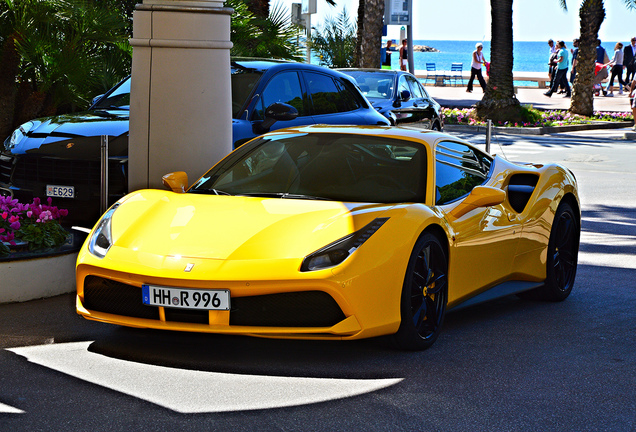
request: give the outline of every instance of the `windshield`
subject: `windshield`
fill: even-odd
[[[360,89],[364,96],[371,100],[376,99],[383,99],[385,100],[392,99],[394,91],[394,74],[375,72],[349,71],[342,71],[355,79]]]
[[[407,202],[423,202],[425,194],[426,164],[425,148],[415,143],[389,138],[363,135],[328,133],[284,134],[260,138],[247,148],[240,148],[235,152],[235,156],[211,170],[190,189],[190,193],[245,195],[287,198],[326,199],[337,201],[386,203]]]
[[[122,82],[109,93],[108,92],[106,97],[103,97],[91,108],[95,110],[106,109],[121,109],[130,110],[130,77]]]

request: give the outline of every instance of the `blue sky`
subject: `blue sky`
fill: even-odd
[[[414,39],[433,40],[490,40],[490,0],[413,0],[414,30]],[[514,40],[523,41],[542,41],[550,38],[569,41],[579,34],[579,11],[581,0],[567,0],[568,12],[564,11],[560,8],[558,0],[516,0],[513,4],[513,24]],[[622,0],[605,0],[606,17],[599,33],[601,40],[628,42],[632,36],[636,36],[636,10],[628,10]],[[345,6],[351,19],[355,20],[357,14],[358,0],[336,0],[337,6],[331,7],[323,0],[317,0],[317,14],[312,16],[312,26],[320,25],[327,16],[336,17]],[[399,26],[390,26],[388,38],[399,39]],[[279,2],[288,5],[301,0],[272,0],[272,5]]]

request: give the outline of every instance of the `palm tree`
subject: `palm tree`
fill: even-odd
[[[232,56],[248,57],[277,58],[302,61],[303,57],[296,42],[298,30],[291,22],[289,11],[285,9],[282,3],[278,3],[270,12],[269,16],[265,19],[257,17],[251,12],[244,0],[226,0],[225,5],[234,9],[231,21],[230,36],[233,46],[230,52]]]
[[[380,68],[380,54],[385,0],[360,0],[359,3],[357,24],[358,32],[355,62],[357,67],[370,68]]]
[[[313,50],[317,51],[320,57],[320,64],[324,66],[345,68],[354,66],[354,56],[357,44],[356,30],[356,26],[350,22],[345,8],[336,19],[328,18],[322,28],[316,29],[316,33],[313,36],[310,45]]]
[[[490,119],[494,121],[523,121],[520,104],[514,93],[513,66],[512,0],[491,0],[491,59],[488,84],[483,99],[476,104],[476,116],[483,119]]]
[[[589,116],[593,114],[593,84],[596,56],[597,58],[595,47],[597,46],[598,32],[605,17],[605,12],[603,0],[584,0],[579,11],[580,21],[580,34],[579,49],[577,59],[577,72],[573,87],[570,111],[574,113]]]
[[[92,96],[103,92],[130,72],[130,47],[127,40],[126,23],[119,10],[112,9],[110,3],[93,0],[0,0],[0,83],[0,112],[0,135],[4,136],[17,124],[38,116],[73,110],[80,106],[85,106]]]

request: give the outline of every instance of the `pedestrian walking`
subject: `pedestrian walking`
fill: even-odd
[[[564,88],[566,93],[564,97],[571,97],[571,90],[567,79],[568,63],[568,52],[565,45],[564,41],[558,41],[557,46],[559,49],[556,60],[557,64],[557,71],[552,86],[548,92],[544,93],[545,96],[551,97],[552,94],[557,91],[557,90],[560,85]]]
[[[476,76],[484,93],[486,90],[486,83],[483,77],[481,67],[486,64],[486,62],[483,53],[483,43],[477,43],[475,51],[472,54],[471,74],[467,87],[467,92],[471,93],[473,89],[473,81]]]

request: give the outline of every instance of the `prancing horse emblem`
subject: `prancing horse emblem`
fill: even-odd
[[[185,272],[191,272],[192,268],[194,267],[194,263],[188,263],[185,268],[184,271]]]

